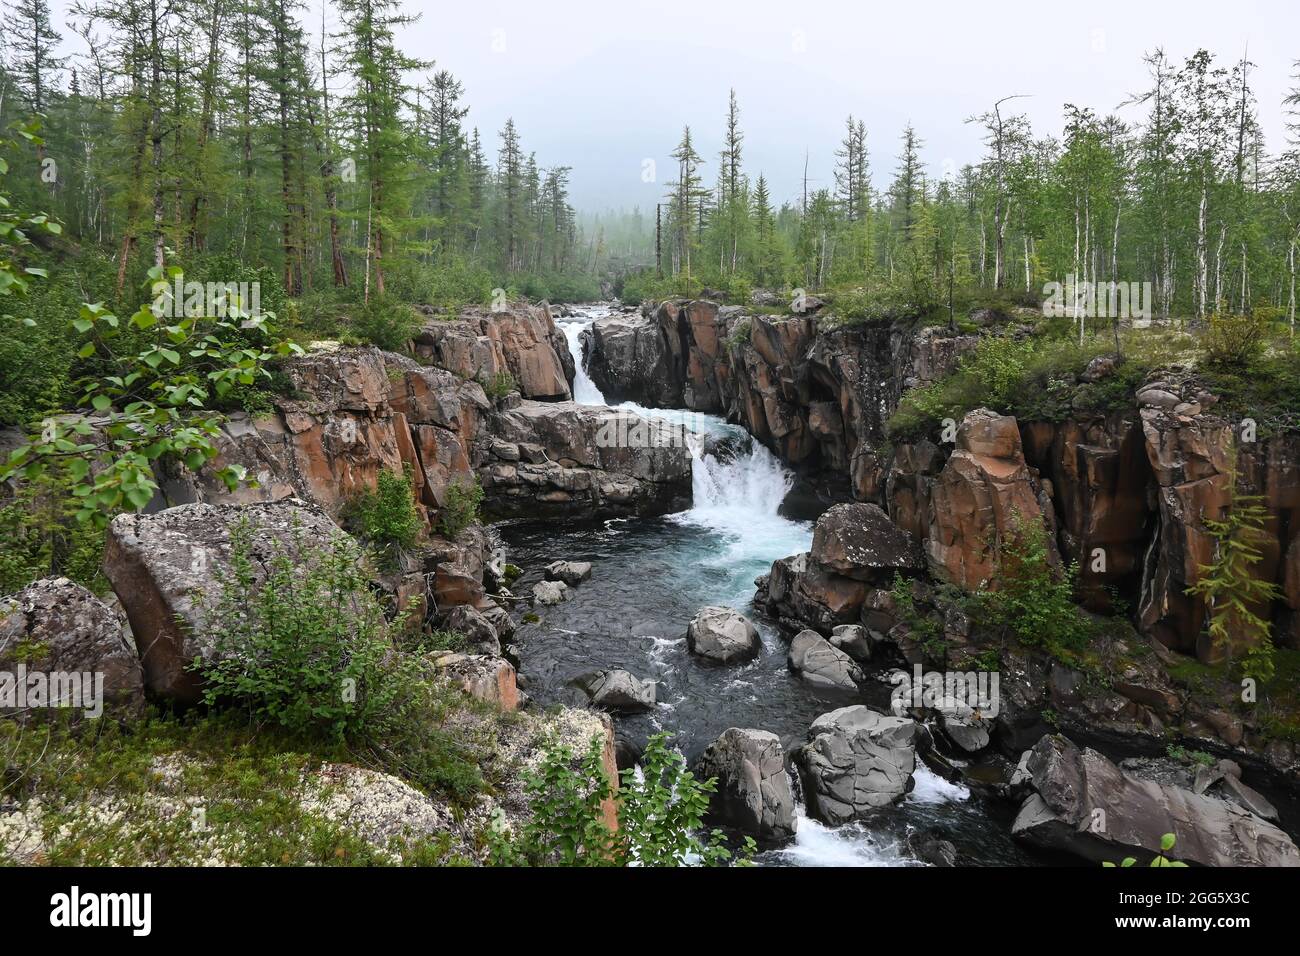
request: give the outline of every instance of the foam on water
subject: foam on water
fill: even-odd
[[[903,855],[894,841],[874,834],[861,824],[850,824],[839,827],[830,827],[810,817],[799,807],[796,814],[796,832],[794,840],[782,848],[762,854],[758,861],[766,865],[842,867],[870,867],[919,865],[918,862]]]

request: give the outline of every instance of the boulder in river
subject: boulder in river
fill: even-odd
[[[686,638],[689,650],[696,655],[721,663],[727,663],[753,658],[762,647],[757,628],[745,617],[733,609],[716,606],[702,608],[688,625]]]
[[[863,817],[871,811],[895,803],[912,789],[917,746],[927,740],[925,729],[913,720],[880,714],[864,706],[858,705],[835,710],[816,719],[810,730],[810,742],[795,752],[795,759],[800,769],[808,811],[811,815],[832,825],[840,825]]]
[[[752,729],[728,728],[704,752],[699,761],[700,777],[717,777],[719,786],[711,799],[711,815],[719,821],[731,825],[767,843],[783,841],[793,836],[796,826],[792,781],[785,765],[785,754],[779,738],[773,733]]]
[[[788,667],[808,683],[824,688],[848,691],[856,691],[859,683],[865,681],[865,674],[849,655],[838,649],[815,631],[805,630],[798,633],[792,641],[788,658]]]
[[[547,566],[544,573],[547,581],[561,581],[571,588],[590,578],[592,570],[591,562],[556,561]]]
[[[534,604],[545,606],[553,606],[569,599],[569,587],[562,581],[545,581],[534,584],[532,591]]]
[[[1173,833],[1176,840],[1171,856],[1179,861],[1210,866],[1300,866],[1300,851],[1284,831],[1236,804],[1129,774],[1092,748],[1081,748],[1061,735],[1044,735],[1032,749],[1027,765],[1035,792],[1026,799],[1012,825],[1012,835],[1037,846],[1066,851],[1094,862],[1115,862],[1132,855],[1143,864],[1160,852],[1163,835]]]
[[[586,694],[593,706],[609,711],[631,713],[654,710],[656,699],[656,685],[654,681],[640,679],[626,670],[615,669],[588,673],[577,678],[574,683]]]

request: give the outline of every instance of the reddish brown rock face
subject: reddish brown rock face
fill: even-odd
[[[610,400],[634,400],[650,406],[681,407],[720,414],[739,423],[789,465],[849,487],[855,500],[885,502],[885,465],[876,459],[873,448],[885,440],[885,424],[906,388],[925,384],[953,369],[961,355],[974,346],[978,336],[953,336],[937,328],[914,332],[879,324],[822,331],[816,316],[747,314],[742,308],[704,301],[672,300],[644,309],[642,314],[619,313],[594,322],[587,371]]]
[[[514,304],[500,311],[466,310],[455,319],[447,320],[432,317],[415,339],[417,354],[464,379],[488,383],[501,373],[510,373],[523,397],[544,400],[570,400],[574,368],[563,334],[555,324],[547,307]]]
[[[1143,557],[1154,523],[1147,490],[1153,480],[1140,421],[1133,413],[1085,422],[1069,420],[1056,424],[1045,422],[1021,423],[1027,461],[1051,482],[1053,500],[1061,523],[1060,544],[1064,558],[1079,562],[1079,588],[1085,601],[1096,610],[1106,610],[1110,604],[1108,587],[1126,595],[1136,595],[1140,584]]]
[[[931,492],[929,527],[926,550],[932,572],[938,578],[972,591],[994,580],[1000,547],[1015,531],[1017,522],[1043,521],[1044,517],[1035,480],[1025,462],[1015,417],[998,415],[983,408],[968,413],[958,429],[957,447],[934,482]]]

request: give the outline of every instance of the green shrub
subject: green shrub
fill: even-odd
[[[204,702],[217,707],[237,707],[258,724],[275,726],[304,741],[345,744],[360,760],[406,779],[427,791],[444,793],[461,804],[471,802],[486,786],[475,753],[490,747],[490,741],[478,739],[450,718],[477,705],[436,674],[421,656],[399,652],[394,642],[406,623],[404,613],[389,623],[369,586],[354,545],[345,539],[313,552],[299,538],[293,550],[302,555],[296,563],[283,553],[258,557],[266,576],[259,583],[246,525],[233,529],[231,571],[220,576],[216,600],[200,606],[202,626],[214,645],[213,660],[192,665],[205,680]]]
[[[352,332],[360,339],[387,351],[398,352],[404,350],[421,326],[420,316],[408,305],[384,298],[373,300],[358,311],[352,323]]]
[[[40,578],[52,576],[64,576],[101,595],[109,588],[101,570],[105,533],[102,526],[75,520],[79,506],[71,492],[73,481],[68,477],[66,465],[56,464],[38,477],[19,483],[15,497],[0,505],[0,595],[13,592]]]
[[[709,866],[723,865],[733,859],[721,831],[715,830],[705,839],[698,836],[717,779],[698,781],[686,766],[684,756],[667,746],[665,733],[649,738],[639,774],[631,768],[622,773],[620,787],[615,795],[603,769],[602,742],[596,737],[579,761],[567,746],[548,747],[537,770],[526,778],[532,816],[526,828],[512,844],[501,840],[492,848],[497,863],[573,866],[628,866],[675,867],[697,863]],[[611,831],[604,821],[604,802],[612,795],[618,804],[619,830]],[[755,848],[754,841],[747,838],[735,861],[747,863]]]
[[[752,337],[752,319],[745,317],[737,321],[727,338],[727,344],[729,348],[737,348],[750,342]]]
[[[298,565],[282,552],[255,563],[248,526],[243,523],[232,531],[231,570],[218,576],[219,594],[214,603],[202,607],[203,626],[215,650],[209,662],[197,658],[192,666],[206,679],[205,700],[210,704],[236,702],[258,720],[276,724],[294,733],[338,739],[369,730],[388,713],[401,693],[388,623],[378,602],[370,595],[355,546],[343,538],[321,551],[310,552],[298,531],[295,551],[308,552]],[[258,567],[265,564],[265,579],[259,583]]]
[[[511,274],[510,285],[521,295],[535,302],[545,301],[553,303],[577,303],[594,301],[601,298],[600,284],[594,276],[548,273]]]
[[[697,298],[705,285],[697,278],[688,278],[684,275],[673,276],[669,275],[657,276],[652,268],[623,277],[621,286],[616,288],[616,292],[622,302],[631,305],[639,305],[645,302],[657,302],[672,298]]]
[[[1262,546],[1269,541],[1264,529],[1271,515],[1261,496],[1236,494],[1237,473],[1234,465],[1230,472],[1231,498],[1227,514],[1221,520],[1202,515],[1202,521],[1215,545],[1211,564],[1199,566],[1199,579],[1185,591],[1190,596],[1199,596],[1205,599],[1208,633],[1216,650],[1228,660],[1238,660],[1245,676],[1266,684],[1275,676],[1274,651],[1270,622],[1255,612],[1281,597],[1279,585],[1256,575],[1255,568],[1263,559]]]
[[[1044,648],[1059,656],[1076,653],[1085,647],[1091,632],[1087,619],[1072,600],[1078,567],[1073,564],[1063,569],[1054,567],[1050,559],[1050,539],[1042,522],[1015,514],[999,550],[997,567],[991,588],[980,592],[980,602],[989,622],[1007,628],[1022,644]]]
[[[445,536],[454,540],[466,527],[480,520],[479,507],[483,498],[483,490],[476,476],[458,477],[450,482],[446,490],[444,503],[439,511],[439,528]]]
[[[517,390],[517,384],[513,375],[509,371],[503,370],[485,378],[481,383],[487,396],[494,400],[501,400]]]
[[[1270,327],[1266,318],[1260,314],[1246,315],[1227,313],[1216,313],[1208,317],[1207,325],[1201,337],[1201,344],[1205,351],[1205,362],[1211,366],[1232,369],[1248,369],[1262,353],[1266,345]]]
[[[912,581],[896,571],[891,592],[898,620],[907,628],[912,638],[920,645],[931,658],[942,660],[946,657],[947,646],[941,624],[933,616],[921,613],[915,603]]]
[[[1111,374],[1094,383],[1080,383],[1077,379],[1094,357],[1114,352],[1114,341],[1105,336],[1094,336],[1081,345],[1072,336],[1056,337],[1050,335],[1022,338],[1006,335],[990,335],[981,339],[974,351],[964,356],[955,372],[925,387],[906,392],[887,426],[891,439],[908,441],[937,433],[939,423],[947,417],[959,421],[967,412],[983,406],[1003,414],[1011,414],[1023,421],[1061,421],[1075,413],[1102,414],[1134,406],[1134,394],[1153,365],[1147,357],[1133,356],[1123,359]]]
[[[359,493],[345,506],[343,514],[344,522],[348,529],[374,548],[388,567],[395,565],[403,552],[415,544],[424,523],[415,502],[411,469],[407,465],[401,474],[384,470],[378,476],[376,490]]]

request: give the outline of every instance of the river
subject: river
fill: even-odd
[[[685,425],[699,437],[692,438],[693,502],[689,510],[665,517],[617,519],[583,525],[515,522],[497,526],[513,562],[526,570],[515,590],[526,594],[546,563],[561,559],[593,562],[593,576],[574,590],[568,602],[537,610],[539,621],[521,625],[515,640],[530,693],[540,704],[580,701],[569,682],[586,671],[617,668],[657,681],[657,708],[652,714],[615,718],[619,738],[637,743],[662,730],[691,761],[727,727],[750,727],[777,733],[788,751],[804,742],[809,724],[821,713],[859,701],[883,707],[889,696],[884,683],[850,696],[814,690],[786,668],[787,642],[752,604],[755,580],[777,559],[810,548],[813,516],[792,514],[786,504],[795,480],[791,472],[740,428],[717,417],[676,410],[646,409],[626,402],[623,406]],[[1024,864],[1034,860],[1009,838],[1010,810],[918,766],[915,789],[899,804],[862,823],[832,829],[800,814],[796,839],[785,847],[763,853],[758,861],[772,865],[919,865],[908,851],[909,835],[933,830],[955,844],[963,864]],[[706,664],[687,653],[684,631],[695,612],[705,605],[726,605],[742,611],[756,623],[763,641],[763,653],[747,664],[725,668]],[[609,309],[592,305],[560,321],[576,363],[575,400],[584,404],[607,404],[583,368],[580,332]]]

